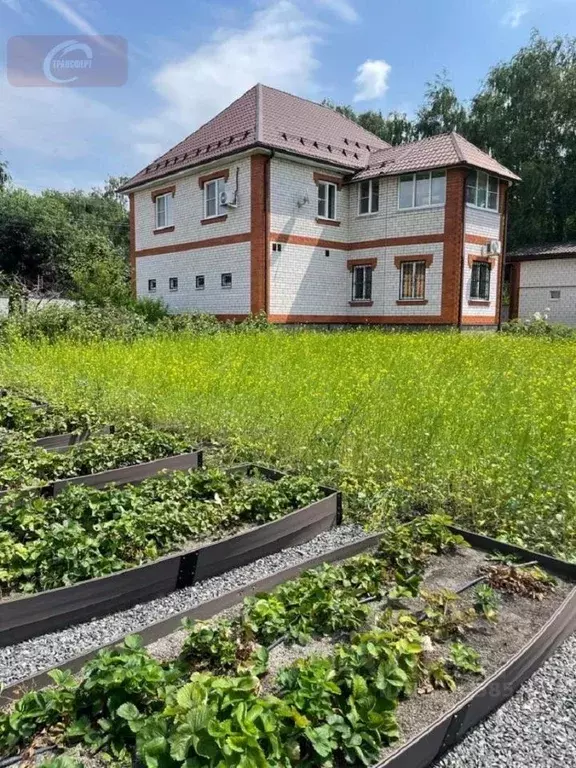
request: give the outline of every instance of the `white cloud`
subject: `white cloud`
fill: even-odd
[[[0,0],[0,2],[8,7],[9,9],[22,15],[25,15],[24,9],[22,7],[20,0]]]
[[[318,4],[325,7],[345,21],[351,23],[359,21],[360,18],[358,13],[352,4],[347,0],[315,0]]]
[[[520,2],[515,2],[504,14],[501,19],[501,23],[512,28],[517,28],[529,11],[528,4],[520,0]]]
[[[376,99],[383,95],[388,88],[388,78],[392,67],[385,60],[374,60],[368,59],[358,67],[355,82],[357,90],[354,97],[354,101],[364,101]]]
[[[57,13],[80,32],[85,35],[99,36],[97,30],[78,12],[69,4],[62,0],[42,0],[43,3]]]
[[[158,114],[134,124],[134,130],[140,137],[137,145],[148,160],[159,145],[165,150],[211,118],[258,82],[303,95],[311,95],[314,91],[313,74],[319,64],[313,52],[317,40],[316,25],[289,0],[277,0],[272,4],[255,12],[247,26],[240,29],[220,28],[213,34],[212,39],[181,60],[165,65],[153,78],[153,86],[165,104]]]

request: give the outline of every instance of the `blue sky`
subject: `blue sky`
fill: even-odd
[[[37,192],[47,187],[66,189],[99,185],[108,175],[132,174],[259,81],[318,101],[327,96],[337,102],[353,104],[358,110],[375,109],[414,112],[422,99],[426,81],[446,67],[461,98],[472,98],[490,65],[510,57],[528,38],[533,27],[545,35],[576,34],[576,0],[315,0],[88,0],[0,0],[0,34],[3,42],[0,63],[0,148],[16,183]],[[25,34],[115,34],[127,37],[130,53],[128,84],[119,88],[17,88],[8,84],[5,71],[5,48],[8,37]]]

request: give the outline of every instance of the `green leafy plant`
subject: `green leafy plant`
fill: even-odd
[[[455,607],[458,597],[456,593],[444,589],[436,592],[421,591],[421,595],[425,601],[425,605],[422,611],[422,615],[418,621],[419,627],[433,638],[440,640],[444,640],[454,636],[463,636],[475,621],[476,614],[473,608],[460,609]]]
[[[476,612],[491,622],[497,621],[498,614],[501,602],[499,596],[490,585],[482,583],[475,588],[474,597],[474,608]]]
[[[478,675],[483,675],[484,671],[480,659],[480,654],[475,650],[469,646],[459,642],[455,642],[450,647],[450,660],[455,669],[459,672],[464,673],[468,673]]]

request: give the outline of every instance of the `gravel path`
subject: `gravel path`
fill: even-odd
[[[510,700],[469,734],[462,742],[435,764],[435,768],[569,768],[576,766],[576,635],[572,635],[559,649]]]
[[[263,558],[251,564],[162,597],[120,612],[57,632],[31,639],[10,647],[0,648],[0,684],[9,685],[43,670],[57,665],[73,657],[132,633],[149,624],[163,619],[263,577],[359,539],[366,535],[359,526],[346,525],[321,534],[310,542]]]

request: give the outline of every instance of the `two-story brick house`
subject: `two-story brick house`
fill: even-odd
[[[470,326],[494,326],[498,323],[509,184],[519,177],[455,133],[393,147],[333,110],[259,84],[190,136],[136,175],[122,188],[130,197],[132,278],[137,296],[163,297],[172,311],[201,311],[235,319],[263,311],[275,323],[365,323]]]

